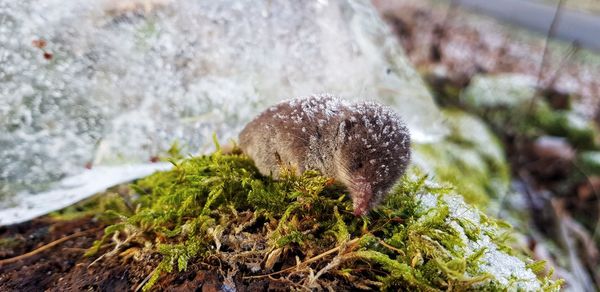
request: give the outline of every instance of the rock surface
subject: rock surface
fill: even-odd
[[[368,1],[307,1],[290,3],[286,1],[126,1],[115,6],[111,1],[82,3],[52,0],[39,3],[28,1],[0,2],[0,61],[4,64],[0,70],[0,191],[6,195],[25,190],[37,192],[47,189],[64,176],[80,174],[86,166],[145,162],[167,150],[174,140],[188,146],[188,152],[206,151],[214,131],[222,141],[234,137],[247,121],[266,107],[282,99],[327,91],[346,98],[375,98],[393,107],[405,118],[415,141],[436,141],[444,132],[439,113],[419,76],[409,64],[393,36]]]
[[[509,187],[509,169],[502,145],[498,139],[485,123],[484,121],[477,117],[459,110],[443,110],[443,114],[450,132],[447,138],[435,143],[422,143],[414,146],[413,162],[441,182],[448,183],[456,187],[467,202],[484,207],[493,199],[503,198],[507,194]]]

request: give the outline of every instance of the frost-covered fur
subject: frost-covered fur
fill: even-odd
[[[318,170],[324,175],[334,178],[348,187],[352,198],[356,215],[363,215],[378,204],[397,180],[404,172],[410,160],[410,140],[408,131],[398,115],[390,109],[372,102],[353,103],[328,95],[324,94],[288,100],[269,108],[248,124],[240,134],[239,139],[241,149],[254,160],[257,167],[262,174],[278,178],[281,165],[288,165],[296,169],[298,174],[310,169]]]

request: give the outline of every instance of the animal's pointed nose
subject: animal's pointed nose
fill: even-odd
[[[367,209],[359,207],[360,208],[356,208],[355,206],[353,214],[357,217],[361,217],[360,216],[366,215],[367,211]]]
[[[352,198],[353,200],[354,216],[362,216],[366,214],[369,209],[372,196],[372,192],[371,185],[367,182],[363,180],[359,180],[354,182],[352,190],[353,194]]]

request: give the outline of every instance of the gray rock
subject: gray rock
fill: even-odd
[[[82,172],[86,164],[100,165],[143,162],[167,150],[174,140],[189,146],[188,151],[207,150],[215,131],[221,140],[234,137],[247,121],[268,106],[282,99],[322,92],[329,92],[345,98],[375,98],[395,108],[405,119],[413,134],[413,141],[434,141],[444,134],[439,113],[419,76],[408,63],[396,40],[368,1],[190,1],[138,1],[68,2],[52,0],[39,3],[31,1],[4,1],[0,5],[0,119],[0,184],[4,193],[13,193],[23,188],[38,192],[60,178]],[[32,40],[46,40],[46,46],[42,48],[32,45]],[[51,53],[51,58],[44,58],[44,52]]]

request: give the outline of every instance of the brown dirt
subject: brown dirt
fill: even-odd
[[[59,221],[46,216],[23,223],[9,226],[0,227],[0,279],[0,291],[134,291],[142,285],[160,261],[159,255],[147,255],[137,260],[121,257],[108,257],[92,264],[95,258],[84,257],[84,252],[98,239],[102,238],[104,225],[93,218],[88,217],[66,221]],[[153,291],[222,291],[225,279],[215,269],[220,263],[211,264],[197,262],[190,265],[187,271],[163,275],[153,287]],[[290,288],[286,283],[272,279],[263,279],[247,281],[242,280],[243,272],[233,276],[236,291],[286,291]],[[10,263],[5,263],[6,260],[34,251],[56,240],[74,234],[83,232],[83,234],[69,239],[41,252]],[[103,250],[98,254],[103,254],[110,250]]]
[[[35,250],[53,241],[75,233],[88,230],[92,231],[65,241],[53,247],[36,254],[15,262],[6,264],[0,264],[0,291],[119,291],[134,290],[154,268],[158,262],[158,258],[149,258],[139,262],[120,262],[118,257],[109,258],[90,266],[94,259],[83,256],[85,251],[98,239],[103,235],[102,224],[89,217],[67,221],[57,221],[45,216],[28,222],[4,227],[0,227],[0,238],[11,243],[0,246],[0,261],[15,257]],[[217,283],[216,277],[210,278],[210,273],[197,272],[185,279],[172,279],[181,283],[172,285],[171,291],[176,291],[193,287],[198,288],[211,283]],[[160,282],[168,282],[169,278]]]
[[[47,216],[27,222],[0,228],[0,238],[11,243],[0,246],[0,261],[15,257],[35,250],[51,242],[75,233],[88,230],[94,231],[72,238],[41,252],[11,263],[0,263],[0,291],[39,291],[43,290],[56,291],[103,290],[101,291],[118,290],[132,286],[132,276],[140,273],[132,271],[130,267],[109,261],[96,266],[88,267],[91,262],[90,258],[83,257],[84,252],[94,241],[102,236],[102,225],[89,217],[67,221],[55,221]]]

